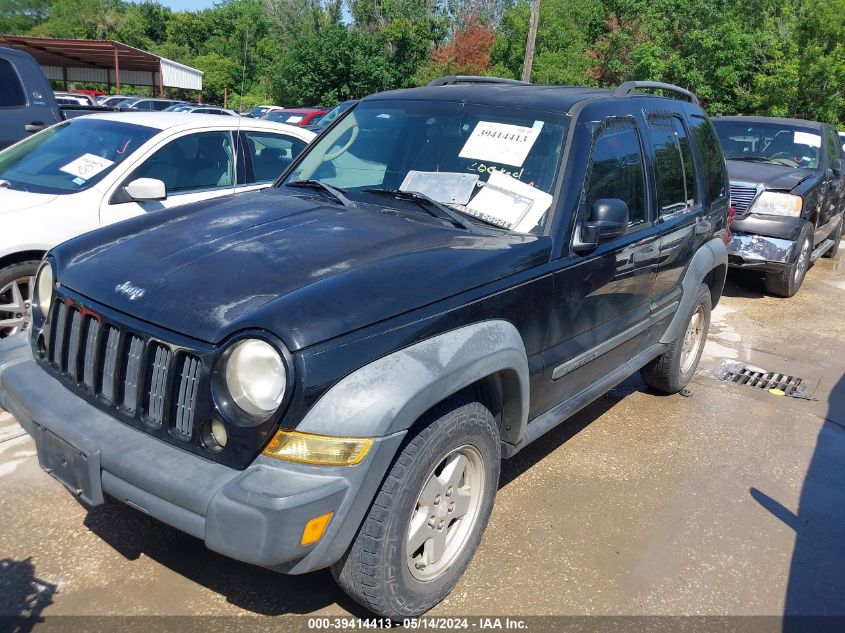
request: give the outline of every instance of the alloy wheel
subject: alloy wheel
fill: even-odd
[[[428,476],[413,510],[407,534],[406,547],[407,566],[415,579],[425,582],[433,580],[442,574],[463,551],[481,511],[485,481],[485,471],[482,456],[477,449],[469,445],[464,445],[448,453]]]
[[[0,339],[30,330],[32,323],[32,312],[31,303],[35,277],[22,277],[13,280],[0,289]]]

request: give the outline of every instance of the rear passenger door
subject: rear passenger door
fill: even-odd
[[[710,220],[704,217],[703,193],[699,176],[700,169],[696,162],[692,148],[691,135],[685,119],[679,112],[653,112],[647,114],[649,147],[654,163],[653,192],[656,203],[657,222],[660,227],[659,250],[659,261],[653,290],[652,311],[659,311],[679,300],[681,293],[680,281],[684,272],[698,246],[712,235],[714,228]]]
[[[642,349],[657,261],[658,243],[650,210],[646,157],[641,122],[632,117],[607,117],[591,125],[592,146],[589,156],[590,160],[576,212],[576,237],[581,223],[586,221],[594,202],[601,198],[618,198],[627,203],[629,211],[629,224],[626,234],[612,241],[601,243],[593,250],[561,259],[561,269],[554,275],[554,289],[547,344],[543,353],[545,370],[542,387],[532,399],[532,415],[539,414],[581,391],[598,380],[612,368],[626,362]]]
[[[59,113],[53,109],[50,100],[52,96],[48,94],[41,94],[42,90],[39,86],[33,85],[28,95],[21,77],[21,72],[25,78],[28,72],[33,81],[42,72],[36,64],[18,54],[11,53],[7,60],[0,51],[0,150],[58,121]],[[20,74],[15,65],[20,64]],[[49,88],[45,80],[44,85]]]

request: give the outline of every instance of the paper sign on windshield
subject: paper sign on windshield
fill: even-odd
[[[304,118],[303,116],[291,116],[287,118],[285,122],[288,123],[297,123],[301,122]]]
[[[519,167],[523,164],[527,156],[540,134],[540,127],[529,127],[484,121],[479,121],[459,154],[460,157],[493,162]]]
[[[821,148],[821,137],[815,134],[795,131],[793,140],[795,144],[802,144],[817,148]]]
[[[465,208],[465,212],[507,229],[519,232],[528,232],[535,227],[552,203],[552,196],[547,193],[499,172],[493,172],[486,183]]]
[[[73,161],[61,167],[59,170],[87,181],[114,164],[114,161],[88,153],[86,153]]]

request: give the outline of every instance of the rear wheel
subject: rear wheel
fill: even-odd
[[[665,393],[676,393],[682,390],[691,380],[700,359],[706,341],[710,320],[712,301],[709,287],[705,284],[701,284],[688,320],[686,328],[676,340],[672,342],[666,351],[641,369],[641,377],[649,387]]]
[[[348,552],[331,570],[342,589],[366,608],[381,616],[397,620],[422,614],[444,599],[457,583],[479,544],[491,511],[497,487],[500,468],[499,432],[491,412],[480,403],[461,398],[448,400],[429,415],[430,422],[406,444],[397,458]]]
[[[34,287],[34,279],[39,265],[39,261],[26,261],[0,269],[0,338],[4,338],[29,331],[32,323],[31,303]]]
[[[810,266],[810,260],[812,252],[812,226],[808,224],[802,232],[798,242],[798,255],[795,261],[784,271],[767,273],[765,279],[765,287],[768,292],[774,295],[787,298],[795,295],[800,288]]]

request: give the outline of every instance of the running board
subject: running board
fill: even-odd
[[[600,380],[592,385],[529,422],[521,440],[516,445],[501,441],[502,456],[506,458],[512,457],[520,450],[591,403],[622,382],[649,362],[664,352],[668,346],[665,344],[657,343],[607,374]]]
[[[833,239],[828,238],[821,243],[811,254],[810,259],[811,262],[814,262],[828,251],[833,247],[835,243]]]

